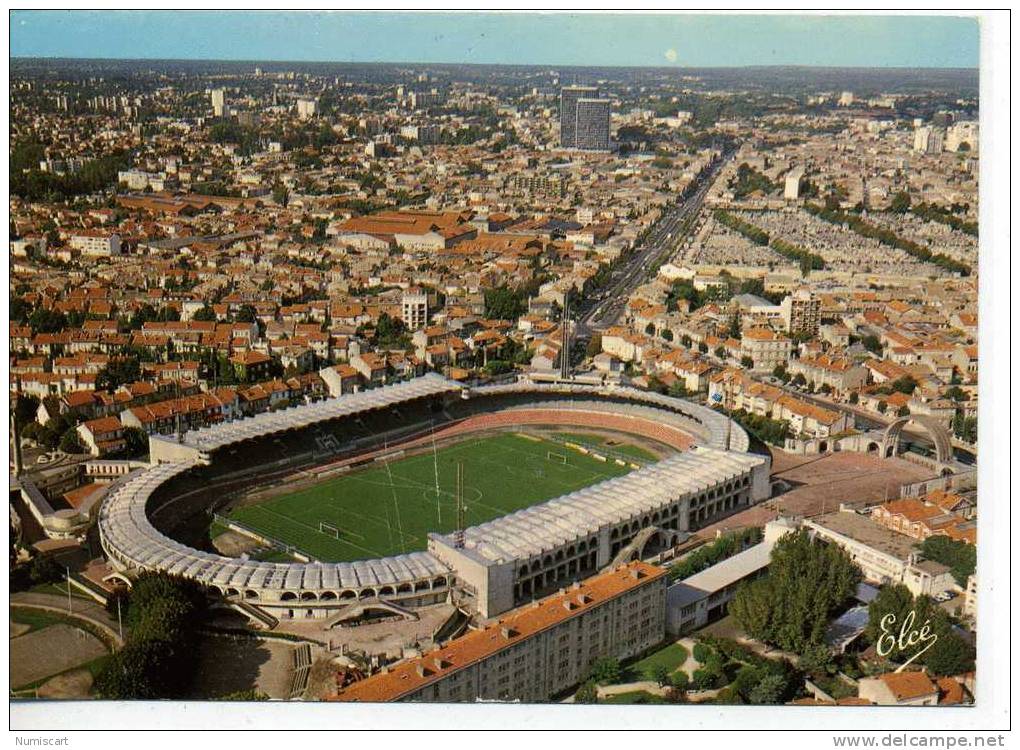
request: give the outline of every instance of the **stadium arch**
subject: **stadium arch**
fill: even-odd
[[[888,425],[883,435],[882,452],[883,457],[888,458],[896,456],[899,449],[899,442],[902,431],[907,424],[912,422],[922,426],[931,438],[935,446],[936,460],[941,464],[949,464],[953,459],[951,437],[948,431],[941,423],[929,416],[920,414],[912,414],[897,419]]]

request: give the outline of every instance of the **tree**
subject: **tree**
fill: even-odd
[[[506,286],[484,290],[485,314],[487,318],[505,320],[516,320],[526,309],[521,293]]]
[[[684,382],[680,380],[676,380],[673,384],[669,386],[668,395],[675,398],[686,398],[689,394],[689,393]]]
[[[681,669],[674,672],[671,676],[671,684],[674,689],[675,690],[685,694],[688,690],[690,685],[690,679],[687,673]]]
[[[34,333],[54,333],[60,331],[66,327],[66,318],[63,313],[48,309],[38,308],[28,317],[28,324],[32,329]]]
[[[11,321],[21,324],[27,321],[32,313],[32,308],[30,304],[21,297],[12,296],[10,302],[9,308]]]
[[[672,342],[674,339],[674,334],[672,330],[668,328],[664,328],[661,334],[662,339],[668,342]]]
[[[645,334],[652,337],[655,333],[655,328],[654,323],[650,322],[645,326]]]
[[[962,541],[954,540],[941,535],[927,537],[919,546],[922,555],[927,559],[936,561],[950,567],[955,580],[961,586],[965,586],[968,578],[975,572],[977,551],[976,546]]]
[[[125,623],[129,629],[128,644],[108,661],[96,679],[96,690],[103,698],[170,698],[180,696],[188,690],[197,664],[196,658],[197,630],[201,623],[206,605],[206,596],[195,582],[161,573],[143,573],[136,580],[128,596]]]
[[[574,694],[574,703],[599,703],[599,687],[590,680],[581,685]]]
[[[714,351],[714,353],[717,358],[724,359],[727,353],[725,347],[720,345]]]
[[[19,393],[16,400],[15,409],[15,420],[19,427],[23,427],[29,423],[34,421],[40,404],[38,397],[30,394]]]
[[[149,446],[148,435],[141,429],[134,427],[126,427],[123,434],[126,443],[125,452],[126,457],[131,458],[139,458],[148,454]]]
[[[96,389],[114,391],[122,385],[132,383],[141,379],[141,371],[139,361],[134,357],[118,357],[110,361],[96,376]]]
[[[793,385],[798,387],[806,385],[807,381],[803,373],[797,373],[791,381]]]
[[[729,609],[751,637],[776,645],[785,650],[801,653],[808,647],[821,642],[831,616],[851,598],[861,577],[861,572],[842,548],[812,539],[804,529],[786,535],[776,543],[772,551],[768,575],[740,586]]]
[[[729,321],[728,334],[731,338],[735,338],[740,339],[742,331],[741,322],[741,316],[739,310],[736,310],[731,316]]]
[[[595,333],[588,342],[586,348],[586,356],[590,358],[597,356],[602,350],[602,341],[601,334]]]
[[[877,405],[877,409],[880,413],[885,414],[888,409],[888,403],[884,400],[880,400]]]
[[[602,685],[615,683],[619,681],[622,673],[619,661],[615,658],[610,656],[603,656],[596,659],[591,668],[589,679],[595,683]]]
[[[236,691],[219,696],[214,700],[231,701],[257,702],[266,701],[270,699],[268,695],[256,689],[252,688],[246,690]]]
[[[203,307],[196,311],[192,317],[193,321],[206,322],[213,322],[217,320],[217,315],[211,306],[207,302]]]
[[[748,369],[753,369],[754,365],[753,359],[747,355],[742,356],[740,361],[743,368]]]
[[[660,687],[665,687],[671,684],[671,671],[668,666],[662,664],[658,664],[653,671],[653,676],[655,680]]]
[[[911,203],[910,194],[904,191],[900,191],[894,195],[890,203],[890,211],[901,214],[906,212],[910,209]]]
[[[870,334],[861,338],[861,343],[864,348],[870,352],[877,354],[881,354],[883,348],[880,340],[878,336]]]
[[[903,405],[897,410],[896,415],[899,417],[905,417],[911,414],[909,407],[907,405]]]
[[[750,692],[747,697],[750,703],[758,705],[768,705],[782,703],[784,693],[786,689],[786,682],[782,675],[775,674],[765,676]]]
[[[70,454],[80,454],[85,452],[85,448],[75,427],[70,427],[65,431],[61,437],[59,445],[61,451]]]
[[[699,352],[703,354],[707,353],[709,349],[708,345],[704,342],[699,342],[698,347]]]
[[[932,645],[917,657],[913,663],[923,665],[936,676],[960,674],[974,669],[975,649],[955,631],[951,620],[945,611],[930,597],[922,595],[915,598],[905,586],[897,584],[883,587],[869,606],[869,623],[865,631],[865,637],[876,645],[883,636],[891,646],[890,633],[894,641],[905,623],[912,622],[912,629],[919,630],[926,625],[934,637]],[[892,661],[902,663],[919,653],[921,647],[901,649],[897,644],[890,647],[886,656]]]
[[[713,651],[711,647],[699,641],[694,646],[692,650],[692,654],[696,661],[703,665],[707,663],[713,654]]]
[[[891,391],[902,393],[909,395],[913,393],[917,386],[917,381],[910,375],[904,375],[892,382],[890,385]]]
[[[235,317],[236,322],[253,323],[258,319],[257,315],[257,311],[251,304],[245,304],[240,307]]]
[[[33,560],[29,569],[29,577],[32,584],[37,585],[45,583],[54,583],[62,580],[65,575],[65,568],[56,562],[52,557],[44,556],[37,556]]]

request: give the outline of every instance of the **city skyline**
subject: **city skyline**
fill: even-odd
[[[168,59],[236,61],[531,65],[675,68],[773,66],[894,68],[977,68],[980,31],[975,18],[944,16],[781,16],[666,14],[317,12],[250,12],[14,11],[11,15],[11,58]],[[291,42],[298,37],[304,40],[297,55]],[[592,38],[603,38],[607,43],[591,46]]]

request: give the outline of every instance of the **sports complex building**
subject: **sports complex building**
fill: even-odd
[[[326,626],[374,608],[398,612],[449,600],[489,618],[604,570],[672,548],[690,532],[769,496],[769,456],[750,453],[747,434],[722,414],[687,401],[625,387],[525,382],[469,388],[432,373],[424,377],[191,431],[179,436],[150,437],[151,466],[131,474],[109,494],[99,513],[100,540],[112,566],[125,577],[144,570],[159,570],[196,580],[214,594],[266,621],[315,618]],[[638,436],[668,449],[666,457],[642,465],[604,454],[584,459],[612,464],[622,473],[474,525],[461,524],[452,531],[429,531],[417,546],[395,554],[334,562],[296,553],[287,562],[228,556],[200,548],[193,531],[202,524],[208,531],[210,512],[230,497],[262,487],[351,475],[425,446],[539,426],[596,429]],[[325,524],[328,533],[356,538],[356,524]],[[325,533],[321,522],[307,534]],[[512,482],[502,491],[514,495]]]

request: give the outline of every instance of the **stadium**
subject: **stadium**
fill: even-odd
[[[747,434],[722,414],[687,401],[625,387],[523,381],[470,388],[432,373],[423,377],[170,436],[150,437],[151,465],[118,481],[101,507],[98,524],[101,542],[112,567],[126,579],[143,570],[159,570],[193,579],[259,623],[314,619],[328,627],[383,611],[399,614],[448,600],[483,617],[494,616],[620,562],[666,554],[694,530],[769,496],[769,456],[750,453]],[[226,555],[210,546],[210,527],[260,542],[261,553]]]

